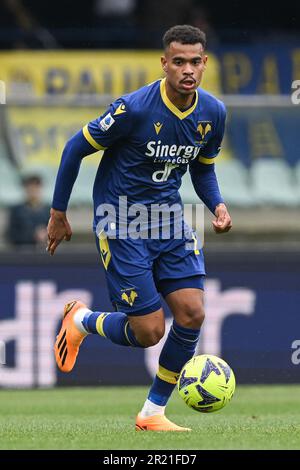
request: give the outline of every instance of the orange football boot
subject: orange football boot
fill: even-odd
[[[181,432],[192,431],[188,428],[181,427],[173,423],[163,415],[157,415],[145,417],[141,417],[138,413],[135,426],[136,431],[172,431]]]
[[[65,305],[62,324],[60,331],[56,338],[54,349],[56,362],[60,370],[64,372],[70,372],[74,367],[80,346],[83,340],[87,335],[89,333],[81,333],[76,326],[73,319],[75,314],[79,308],[87,308],[86,305],[79,301],[73,301]]]

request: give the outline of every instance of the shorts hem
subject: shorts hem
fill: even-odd
[[[118,311],[121,311],[127,315],[132,316],[141,316],[146,315],[152,313],[157,310],[159,310],[162,306],[160,299],[156,302],[151,304],[152,305],[147,306],[134,310],[130,310],[123,306],[119,304],[114,303],[117,307]]]
[[[159,281],[157,287],[158,291],[165,297],[169,294],[177,290],[187,288],[196,288],[204,290],[204,284],[205,274],[195,274],[195,275],[183,278],[172,278],[164,279]]]

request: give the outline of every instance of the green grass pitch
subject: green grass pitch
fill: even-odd
[[[175,392],[169,405],[167,416],[176,423],[193,428],[193,433],[166,433],[134,432],[134,417],[142,404],[147,393],[147,387],[62,388],[50,390],[0,390],[0,449],[132,449],[163,450],[176,449],[300,449],[300,385],[292,386],[238,386],[232,402],[221,411],[210,414],[201,414],[189,409]]]

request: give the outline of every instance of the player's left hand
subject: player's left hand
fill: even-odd
[[[216,206],[215,213],[216,219],[212,221],[213,227],[215,232],[218,233],[225,233],[229,231],[232,227],[232,223],[231,218],[225,204],[221,203]]]

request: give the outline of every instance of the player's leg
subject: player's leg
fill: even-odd
[[[54,346],[55,356],[57,364],[61,371],[66,372],[70,372],[73,368],[75,364],[81,343],[88,334],[96,334],[106,338],[119,345],[145,348],[155,345],[161,339],[164,334],[164,317],[163,310],[160,309],[147,315],[141,315],[137,317],[128,317],[126,313],[120,312],[93,312],[86,307],[86,305],[79,301],[73,301],[65,305],[62,325]]]
[[[131,330],[134,332],[135,337],[140,344],[145,348],[153,346],[158,343],[163,336],[165,332],[165,321],[163,309],[162,308],[154,312],[147,315],[137,316],[128,316],[128,319]]]
[[[164,334],[164,314],[161,307],[159,310],[143,315],[130,316],[126,313],[122,312],[83,312],[82,316],[76,314],[75,321],[79,329],[81,322],[81,327],[85,333],[91,333],[100,335],[110,340],[114,343],[120,345],[146,348],[157,344]]]
[[[174,316],[174,320],[160,355],[158,371],[151,387],[147,398],[141,411],[138,416],[137,424],[144,430],[149,428],[149,424],[157,423],[157,430],[185,431],[190,429],[179,427],[169,422],[171,426],[165,428],[159,426],[161,421],[164,416],[166,405],[176,385],[180,371],[185,363],[194,355],[199,337],[200,329],[204,318],[203,301],[203,291],[199,288],[181,288],[166,295],[166,300]],[[175,289],[182,284],[182,280],[170,280],[168,283],[168,289]],[[185,279],[186,284],[193,285],[202,285],[202,278],[198,279]]]
[[[169,241],[156,266],[157,283],[160,291],[166,300],[174,317],[172,325],[159,358],[159,367],[147,399],[141,411],[142,416],[153,415],[153,403],[161,407],[159,412],[164,413],[165,407],[177,382],[182,366],[194,355],[200,334],[200,328],[204,318],[203,298],[204,280],[204,263],[202,251],[194,249],[186,250],[185,241],[175,241]]]
[[[200,288],[186,288],[182,289],[179,289],[170,293],[166,296],[166,300],[177,324],[187,329],[200,329],[205,319],[204,300],[204,291]]]
[[[162,308],[160,310],[151,314],[143,316],[129,316],[129,322],[131,327],[134,332],[137,339],[146,347],[152,346],[158,343],[160,339],[164,336],[165,324],[164,314]],[[151,416],[144,417],[139,414],[136,419],[136,431],[142,431],[146,430],[155,431],[189,431],[190,429],[178,426],[167,419],[161,411],[161,407],[152,402],[147,406],[151,406],[152,413]]]
[[[194,355],[200,335],[200,329],[204,319],[203,296],[203,291],[199,288],[181,288],[166,295],[166,300],[173,314],[174,318],[168,335],[159,357],[159,365],[157,373],[149,392],[148,397],[142,410],[142,415],[146,416],[152,414],[153,408],[149,403],[150,401],[161,407],[158,409],[162,414],[177,382],[179,374],[184,364]],[[177,281],[170,281],[169,286],[176,288]],[[196,278],[190,283],[202,282],[201,277],[197,282]]]
[[[164,317],[160,299],[154,281],[152,271],[149,267],[144,247],[143,240],[136,240],[133,246],[133,240],[116,240],[105,240],[105,245],[100,246],[101,258],[105,267],[109,292],[112,303],[117,306],[118,312],[91,311],[80,302],[74,301],[66,307],[62,326],[55,344],[55,355],[58,366],[63,372],[69,372],[74,366],[80,345],[84,338],[89,334],[96,334],[108,338],[113,342],[120,345],[138,347],[147,347],[157,343],[164,333]],[[135,253],[131,258],[130,252]]]
[[[166,300],[172,312],[174,319],[159,358],[159,368],[149,393],[149,399],[162,406],[166,406],[167,402],[173,391],[177,382],[180,371],[186,362],[191,359],[195,353],[200,333],[201,326],[204,320],[203,293],[202,289],[189,288],[177,290],[167,295]]]

